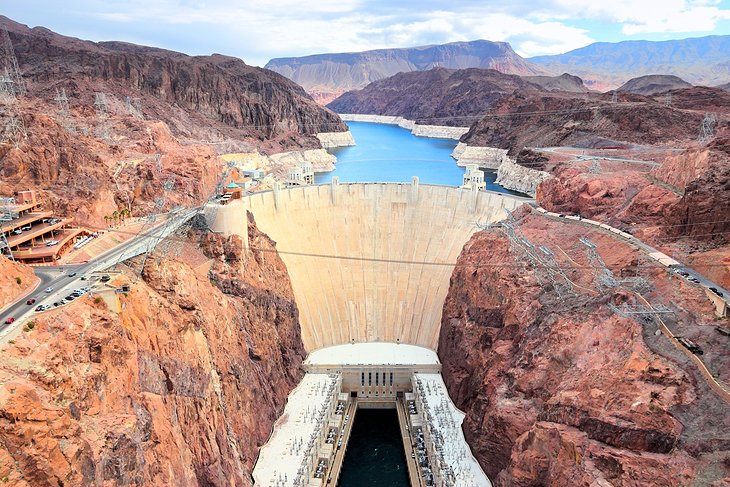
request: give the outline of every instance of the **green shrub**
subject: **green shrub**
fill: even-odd
[[[16,283],[19,285],[23,282],[22,281],[21,277],[17,276],[15,278]]]

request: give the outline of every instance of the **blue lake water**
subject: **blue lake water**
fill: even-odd
[[[341,182],[411,182],[412,176],[418,176],[420,183],[460,186],[463,180],[464,169],[457,166],[455,161],[450,155],[456,145],[457,141],[450,139],[439,139],[414,136],[409,130],[393,125],[364,122],[347,122],[357,145],[329,150],[338,158],[336,170],[328,173],[319,173],[315,175],[315,183],[329,183],[333,176],[338,176]],[[488,190],[512,193],[495,184],[496,175],[495,171],[484,171]]]

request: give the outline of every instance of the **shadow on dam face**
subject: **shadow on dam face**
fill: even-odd
[[[332,345],[355,342],[394,342],[414,344],[433,349],[437,347],[442,310],[454,264],[464,245],[477,229],[476,223],[496,222],[506,217],[506,212],[533,200],[510,195],[443,186],[419,185],[414,177],[414,184],[384,183],[362,183],[340,184],[335,180],[329,185],[305,186],[253,194],[223,205],[212,203],[206,207],[206,217],[212,231],[242,235],[247,246],[247,211],[252,213],[258,227],[277,243],[277,249],[288,270],[299,311],[304,347],[309,351]]]

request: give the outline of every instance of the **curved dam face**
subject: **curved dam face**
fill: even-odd
[[[339,344],[358,342],[397,342],[437,348],[442,309],[454,264],[465,243],[477,229],[476,223],[496,222],[506,217],[506,211],[533,200],[503,194],[441,186],[419,185],[416,178],[412,184],[384,183],[354,183],[296,187],[249,195],[225,204],[211,203],[205,210],[211,230],[243,236],[247,245],[247,210],[252,213],[259,228],[277,242],[277,250],[287,266],[300,314],[302,338],[308,351]]]

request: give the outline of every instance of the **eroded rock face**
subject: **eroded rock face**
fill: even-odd
[[[300,336],[297,310],[286,271],[270,240],[251,226],[250,237],[260,251],[244,252],[240,239],[208,235],[199,236],[200,247],[188,246],[185,255],[175,260],[157,257],[148,259],[142,279],[131,281],[131,292],[121,298],[121,313],[113,313],[105,304],[87,296],[62,309],[40,316],[32,332],[26,332],[4,351],[0,371],[0,476],[19,486],[72,485],[207,486],[252,485],[250,474],[260,446],[265,442],[287,396],[302,375],[301,364],[304,352]],[[211,258],[209,273],[199,265]]]
[[[460,255],[445,303],[438,352],[443,364],[443,374],[453,400],[467,414],[463,428],[472,450],[496,486],[720,485],[730,474],[730,442],[727,404],[708,389],[682,354],[653,335],[656,325],[643,329],[641,324],[613,313],[606,303],[634,302],[635,296],[625,288],[598,291],[585,253],[573,244],[587,232],[579,225],[566,225],[536,216],[517,214],[523,234],[536,245],[545,245],[554,252],[558,263],[576,285],[577,294],[558,296],[544,277],[538,282],[534,268],[526,264],[499,229],[475,234]],[[712,321],[711,311],[696,290],[689,292],[667,282],[661,270],[649,276],[658,291],[648,299],[664,299],[695,316]],[[636,264],[636,252],[605,235],[594,232],[589,236],[615,275],[628,274]],[[563,256],[560,248],[571,254],[572,261]],[[646,337],[654,340],[649,348]]]
[[[105,92],[116,96],[124,111],[125,96],[140,98],[142,111],[145,116],[166,122],[176,135],[186,135],[215,137],[216,131],[204,131],[206,124],[234,138],[272,139],[292,147],[309,144],[313,148],[319,146],[314,135],[319,132],[345,131],[346,127],[335,114],[317,105],[299,86],[282,76],[261,68],[249,66],[239,59],[217,54],[210,56],[189,56],[182,53],[121,42],[89,42],[60,35],[42,27],[32,29],[3,17],[0,22],[8,28],[18,61],[26,79],[30,81],[30,95],[47,95],[50,100],[59,84],[66,89],[72,107],[79,103],[86,104],[93,111],[94,92]],[[109,99],[109,109],[113,110],[114,100]]]

